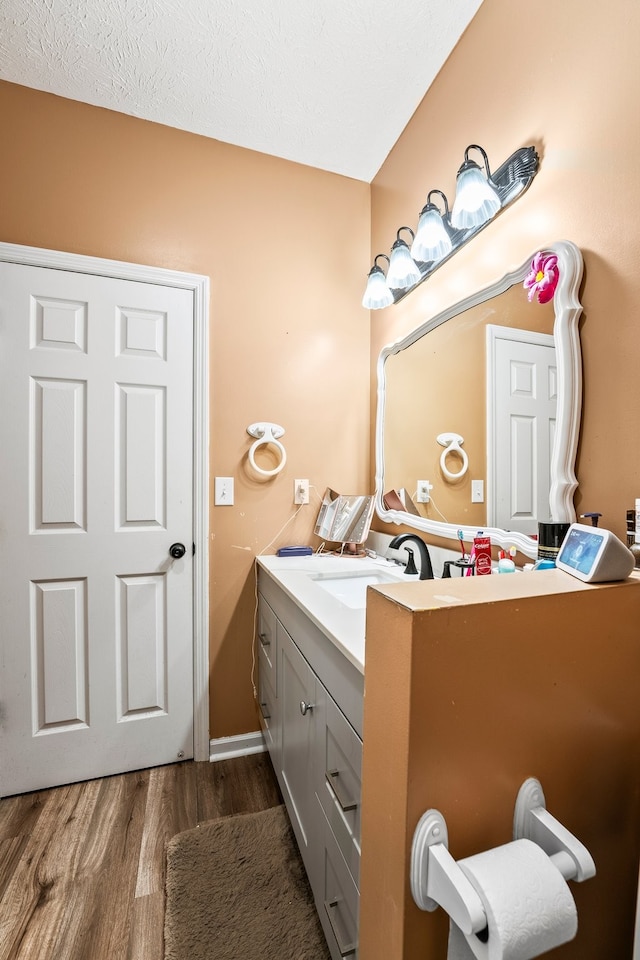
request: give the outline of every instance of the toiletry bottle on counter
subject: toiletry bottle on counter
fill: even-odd
[[[570,524],[565,522],[542,521],[538,523],[538,540],[537,557],[538,561],[546,560],[552,561],[552,565],[555,565],[555,561],[563,541],[569,529]],[[551,564],[537,565],[533,569],[543,569],[551,566]]]
[[[635,542],[635,510],[626,510],[626,541],[627,545],[630,549]]]
[[[515,572],[515,559],[516,551],[515,547],[511,547],[508,553],[500,549],[497,569],[499,573],[510,573]]]
[[[635,511],[627,511],[627,543],[635,559],[635,568],[640,570],[640,498],[635,500]],[[630,539],[630,525],[634,535]],[[630,520],[633,520],[633,525],[630,524]]]
[[[489,536],[484,535],[482,531],[478,531],[477,535],[473,538],[473,555],[475,562],[475,572],[476,576],[491,574],[492,570],[491,559],[491,542]]]

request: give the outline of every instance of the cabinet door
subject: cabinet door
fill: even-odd
[[[310,879],[313,885],[314,866],[313,855],[316,850],[317,814],[314,806],[315,794],[312,774],[313,760],[314,713],[316,680],[315,675],[287,632],[278,621],[277,625],[279,658],[278,692],[281,714],[281,787],[292,825]]]

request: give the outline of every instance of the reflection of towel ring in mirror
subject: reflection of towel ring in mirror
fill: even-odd
[[[454,481],[463,477],[467,471],[468,467],[468,457],[465,451],[460,446],[464,441],[463,437],[455,433],[447,432],[437,436],[437,442],[445,448],[442,453],[440,459],[440,467],[447,480]],[[446,458],[453,453],[459,455],[462,460],[462,465],[460,470],[456,473],[450,472],[446,465]]]
[[[286,463],[286,451],[279,439],[285,432],[284,428],[274,423],[264,422],[257,422],[247,427],[247,433],[256,438],[249,451],[248,455],[249,461],[253,469],[262,476],[271,477],[281,472]],[[271,444],[278,449],[281,459],[273,470],[266,470],[258,466],[255,461],[255,452],[259,446]]]

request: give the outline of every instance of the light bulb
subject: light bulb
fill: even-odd
[[[441,214],[435,204],[428,203],[422,210],[419,220],[416,235],[411,248],[411,254],[414,260],[424,262],[440,260],[452,250],[452,244],[451,239],[444,226]]]
[[[392,289],[406,289],[412,286],[421,279],[420,271],[412,258],[408,247],[405,241],[398,239],[394,243],[391,252],[390,262],[386,279],[387,286]]]
[[[501,204],[499,197],[482,172],[478,165],[470,161],[466,161],[458,174],[455,200],[452,211],[451,220],[452,226],[456,229],[468,229],[482,225],[490,219],[499,211]]]
[[[381,309],[393,303],[393,296],[386,280],[383,270],[375,263],[368,276],[367,284],[361,305],[366,309]]]

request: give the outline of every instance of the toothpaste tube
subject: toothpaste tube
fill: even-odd
[[[483,534],[482,531],[479,531],[473,541],[473,548],[475,563],[475,576],[490,575],[492,571],[491,560],[491,544],[490,537]]]

